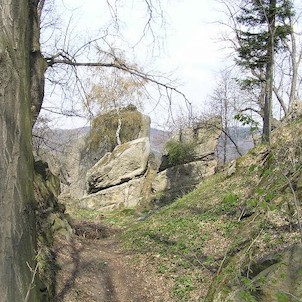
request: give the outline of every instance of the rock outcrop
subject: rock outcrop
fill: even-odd
[[[186,193],[191,190],[206,177],[214,174],[217,166],[217,161],[215,157],[215,151],[221,131],[220,119],[214,118],[202,123],[193,128],[188,128],[174,135],[172,139],[181,149],[191,148],[189,157],[182,158],[182,162],[177,161],[177,164],[171,161],[172,155],[167,149],[161,161],[155,153],[152,153],[148,136],[131,141],[118,146],[111,152],[104,155],[87,173],[86,181],[87,185],[86,190],[86,194],[79,202],[80,207],[101,210],[110,210],[114,208],[140,206],[140,208],[149,208],[150,204],[162,202],[170,201]]]
[[[108,151],[105,146],[100,146],[97,151],[92,150],[87,144],[87,137],[89,133],[89,128],[79,128],[81,129],[65,130],[59,130],[48,133],[51,138],[45,147],[36,154],[35,155],[36,160],[41,160],[47,162],[53,174],[59,178],[61,185],[61,195],[73,199],[79,198],[84,195],[86,185],[85,181],[85,177],[88,169],[92,166]]]
[[[35,199],[37,203],[37,213],[36,217],[37,229],[38,253],[37,257],[39,272],[39,277],[41,282],[40,286],[40,290],[43,296],[42,301],[52,301],[55,294],[56,275],[56,271],[55,255],[53,249],[54,235],[57,231],[67,238],[69,238],[72,234],[72,229],[65,214],[65,206],[58,202],[58,196],[60,193],[60,180],[51,172],[47,163],[42,161],[36,161],[34,167],[35,167],[34,176],[34,187]]]
[[[183,159],[184,163],[175,165],[173,165],[173,161],[170,161],[171,153],[169,150],[165,150],[159,172],[153,182],[152,190],[154,193],[154,199],[161,203],[181,196],[190,191],[206,177],[214,174],[217,167],[217,159],[215,155],[215,151],[217,147],[218,141],[221,134],[221,119],[218,117],[214,117],[206,121],[201,122],[194,127],[182,130],[172,137],[172,140],[185,145],[185,148],[191,148],[188,158],[184,157]],[[161,193],[165,191],[165,195]]]
[[[85,208],[100,209],[106,209],[106,210],[121,206],[128,207],[133,207],[137,205],[141,199],[141,194],[145,176],[148,166],[148,161],[150,154],[150,145],[148,137],[145,137],[117,146],[112,153],[108,153],[94,166],[87,172],[87,195],[80,200],[80,206]]]
[[[302,101],[300,100],[296,100],[291,104],[289,112],[285,118],[285,122],[287,122],[291,120],[296,120],[294,119],[301,118],[302,116]]]
[[[62,167],[60,175],[62,186],[62,197],[68,197],[71,199],[77,199],[82,197],[85,192],[86,188],[86,173],[98,160],[104,156],[108,150],[106,145],[100,145],[97,151],[90,148],[87,144],[87,135],[79,137],[75,142],[74,140],[74,144],[70,144],[61,158]]]
[[[104,137],[100,136],[96,142],[88,127],[79,129],[55,131],[48,134],[51,138],[47,147],[40,151],[36,158],[48,162],[50,167],[54,174],[60,178],[61,184],[61,194],[62,200],[71,200],[80,199],[85,194],[87,186],[86,181],[86,175],[88,171],[92,167],[109,152],[113,151],[115,145],[111,143]],[[150,133],[150,118],[137,111],[135,107],[127,108],[120,112],[121,116],[125,115],[129,121],[133,114],[135,118],[135,125],[132,122],[130,131],[121,132],[121,139],[124,141],[129,138],[133,140],[140,138],[149,137]],[[98,117],[109,123],[112,116],[112,112],[109,112]],[[108,130],[105,122],[102,131],[103,133],[112,132],[112,124]]]
[[[146,172],[150,150],[149,138],[145,137],[117,146],[112,153],[107,153],[88,171],[87,176],[88,181],[87,194],[95,193],[101,190],[122,184],[128,181],[141,176]]]
[[[302,268],[302,248],[301,244],[295,244],[279,252],[266,256],[258,261],[259,262],[251,264],[249,278],[246,277],[246,284],[251,284],[245,288],[243,284],[230,286],[227,291],[221,291],[213,295],[213,297],[207,301],[216,302],[232,301],[236,302],[247,301],[268,301],[272,302],[287,301],[299,301],[298,298],[302,296],[301,274]]]
[[[93,194],[89,194],[80,199],[79,203],[79,207],[82,208],[98,210],[106,211],[107,210],[111,210],[115,208],[133,208],[137,206],[140,202],[142,198],[143,178],[138,179],[134,179],[122,184],[105,189]]]

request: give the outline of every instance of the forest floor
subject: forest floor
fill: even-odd
[[[119,236],[122,230],[110,227],[106,224],[81,221],[75,225],[75,234],[69,241],[58,235],[55,241],[55,245],[56,261],[58,266],[56,292],[55,302],[73,302],[77,301],[86,302],[103,302],[140,302],[169,301],[166,291],[166,286],[165,281],[161,280],[146,266],[141,261],[137,261],[137,256],[122,249],[119,239]]]

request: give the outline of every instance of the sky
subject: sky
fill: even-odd
[[[192,104],[194,111],[202,111],[209,96],[215,87],[217,74],[224,67],[227,54],[224,49],[225,45],[218,40],[223,29],[216,23],[222,16],[216,1],[212,0],[169,0],[165,1],[155,0],[164,3],[163,8],[166,12],[166,26],[156,31],[156,36],[160,37],[158,45],[151,47],[148,40],[140,43],[133,51],[133,55],[140,64],[150,69],[173,74],[172,76],[179,84],[178,89],[183,92]],[[59,3],[59,11],[64,11],[63,22],[67,25],[72,15],[72,31],[88,32],[92,35],[110,19],[106,9],[106,0],[97,1],[93,0],[64,0],[64,4]],[[130,44],[134,44],[139,40],[146,18],[144,7],[137,9],[139,0],[124,0],[126,7],[120,11],[121,29],[126,41]],[[55,127],[66,128],[74,128],[85,124],[84,120],[74,119],[64,119],[56,122]],[[147,105],[146,113],[151,115],[153,122],[166,110],[163,106],[151,113]],[[185,106],[175,102],[176,111],[184,110]],[[164,123],[164,119],[160,122]]]

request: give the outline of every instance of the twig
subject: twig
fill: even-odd
[[[292,294],[288,292],[282,292],[285,294],[290,296],[296,300],[296,301],[301,302],[302,302],[302,300],[299,299],[299,298]]]
[[[300,235],[301,243],[302,241],[302,227],[300,214],[299,212],[298,201],[296,193],[294,189],[291,181],[288,176],[283,173],[282,174],[287,181],[290,187],[291,191],[293,195],[293,199],[297,214],[298,223],[299,227]]]
[[[26,263],[32,273],[32,277],[31,282],[29,285],[28,289],[24,302],[28,302],[30,297],[30,293],[31,291],[34,287],[35,277],[37,273],[38,267],[38,262],[36,265],[34,271],[31,267],[27,261]]]
[[[217,272],[217,276],[221,271],[222,267],[227,257],[227,255],[229,251],[228,249],[225,253],[224,257]]]

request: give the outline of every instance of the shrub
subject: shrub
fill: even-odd
[[[188,143],[180,142],[175,140],[171,140],[166,143],[165,148],[166,149],[168,153],[168,157],[169,165],[173,165],[172,166],[181,164],[189,162],[193,160],[194,160],[195,151],[194,150],[195,144],[191,142],[192,143]]]

